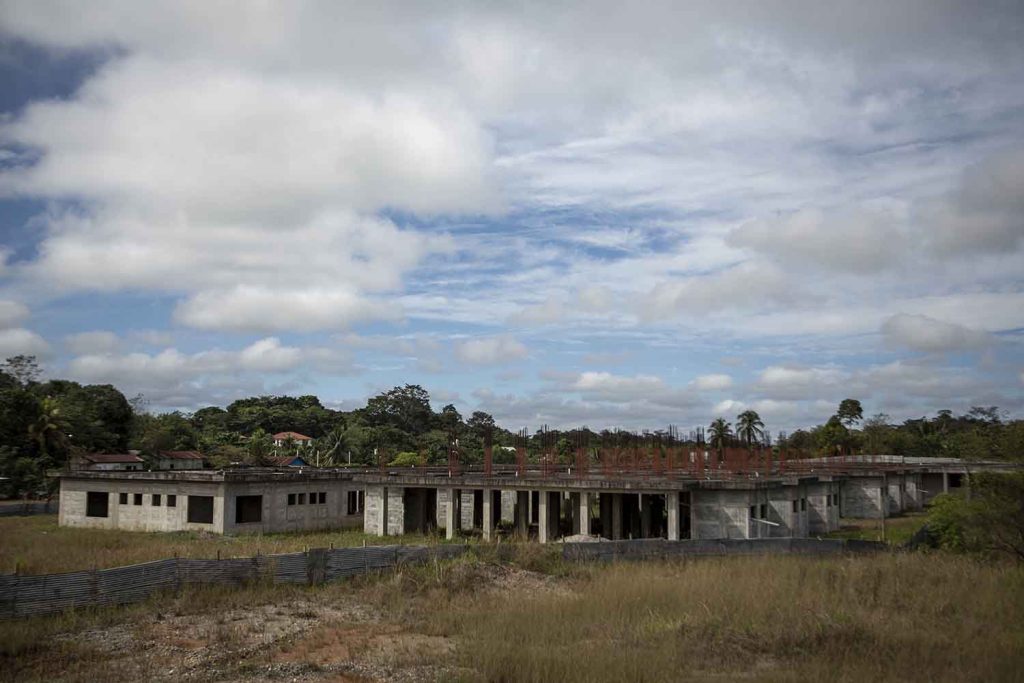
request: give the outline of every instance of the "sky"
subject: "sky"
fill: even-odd
[[[754,408],[773,432],[822,423],[846,396],[899,420],[983,404],[1024,416],[1024,7],[1018,2],[527,2],[517,3],[0,1],[0,356],[36,354],[48,376],[115,385],[129,396],[144,394],[151,411],[196,409],[259,394],[317,394],[327,406],[349,410],[396,384],[421,384],[436,404],[490,412],[504,427],[689,428]]]

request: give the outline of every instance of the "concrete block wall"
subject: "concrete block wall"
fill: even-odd
[[[405,520],[404,487],[390,486],[386,488],[387,496],[387,535],[401,535],[405,533]]]
[[[692,491],[691,504],[693,510],[695,537],[699,539],[736,538],[747,538],[750,526],[749,515],[749,506],[759,501],[751,494],[755,492],[744,490],[702,490]]]
[[[364,532],[368,534],[383,535],[382,533],[385,529],[383,520],[386,513],[385,487],[381,486],[367,486],[365,491],[364,514]]]
[[[437,491],[436,520],[437,528],[441,530],[446,530],[446,518],[447,510],[450,500],[450,494],[448,489],[440,488]]]
[[[298,531],[366,527],[361,513],[348,514],[348,495],[350,491],[358,491],[351,482],[336,480],[316,480],[301,483],[281,482],[232,482],[225,485],[225,498],[224,533],[274,533]],[[236,506],[237,496],[258,495],[262,497],[262,513],[260,522],[246,523],[236,523]],[[312,496],[321,493],[325,494],[325,503],[313,502]],[[289,495],[295,496],[296,504],[288,505]],[[298,494],[305,494],[303,504],[298,504]]]
[[[59,522],[62,526],[140,531],[166,531],[195,530],[224,533],[225,523],[224,485],[219,482],[136,481],[122,480],[79,480],[61,479]],[[196,496],[208,496],[213,498],[213,520],[211,524],[188,523],[187,518],[189,495]],[[89,491],[107,494],[107,517],[87,517],[87,495]],[[175,507],[168,506],[168,495],[176,496]],[[127,494],[127,504],[119,504],[121,493]],[[153,505],[153,494],[160,495],[160,505]],[[135,505],[135,495],[141,495],[141,505]]]
[[[500,520],[502,522],[514,523],[514,509],[518,493],[514,490],[502,490],[500,494],[501,505]]]
[[[470,489],[465,489],[461,491],[460,502],[461,507],[460,514],[460,528],[464,530],[469,530],[474,528],[474,490]]]
[[[882,477],[857,477],[847,479],[842,482],[841,501],[841,516],[855,518],[876,519],[881,517],[883,500],[887,496],[883,496],[883,482]]]

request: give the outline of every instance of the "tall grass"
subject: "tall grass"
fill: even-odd
[[[1017,567],[983,565],[968,559],[939,555],[887,555],[861,558],[814,559],[795,557],[725,558],[670,564],[620,564],[594,570],[591,578],[570,595],[517,595],[512,599],[483,594],[448,603],[426,620],[430,629],[460,639],[459,664],[477,673],[467,677],[493,681],[664,681],[722,676],[759,680],[806,680],[814,678],[843,681],[930,680],[1021,680],[1024,675],[1024,572]]]
[[[294,552],[316,547],[374,545],[397,543],[416,544],[429,544],[443,541],[443,536],[408,535],[403,537],[380,537],[356,531],[326,531],[252,535],[224,536],[194,532],[158,533],[60,527],[54,514],[26,517],[0,518],[0,573],[45,574],[121,566],[177,556],[199,558],[235,557]]]

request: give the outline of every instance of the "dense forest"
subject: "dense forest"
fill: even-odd
[[[147,411],[144,397],[127,398],[112,385],[83,385],[67,380],[40,381],[41,371],[33,357],[17,356],[0,365],[0,475],[8,495],[46,490],[46,471],[64,467],[78,453],[139,451],[145,460],[164,450],[199,450],[215,467],[238,463],[260,465],[291,449],[274,447],[269,436],[280,431],[294,431],[313,437],[314,443],[302,453],[316,464],[377,464],[380,460],[408,464],[446,463],[450,444],[456,440],[462,463],[480,463],[486,438],[497,447],[515,445],[517,435],[497,425],[491,415],[477,410],[466,418],[452,404],[434,412],[428,392],[418,385],[399,386],[369,399],[365,407],[346,412],[326,408],[316,396],[264,396],[240,399],[224,408],[209,406],[190,414],[179,412],[156,414]],[[712,445],[785,448],[790,457],[840,453],[883,453],[900,455],[1014,459],[1024,456],[1024,421],[1008,419],[995,407],[974,407],[961,416],[944,409],[934,416],[894,423],[884,413],[864,419],[859,401],[847,398],[824,424],[773,438],[756,412],[744,411],[732,422],[721,416],[688,436]],[[539,430],[524,439],[531,458],[544,449],[553,449],[568,462],[578,443],[597,445],[638,436],[619,432],[593,431],[584,427],[573,431]],[[515,458],[509,449],[495,448],[495,462],[510,462]],[[654,440],[676,435],[665,430],[644,434]]]

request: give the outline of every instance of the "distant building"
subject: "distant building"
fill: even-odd
[[[361,528],[363,524],[363,502],[362,486],[353,482],[353,473],[345,470],[299,469],[285,471],[266,468],[242,468],[225,470],[114,472],[85,471],[71,472],[60,476],[59,524],[64,526],[149,531],[171,531],[192,530],[223,534],[284,532],[323,529]]]
[[[274,458],[271,461],[271,465],[275,467],[309,467],[309,465],[301,456],[295,455],[293,456],[286,456]]]
[[[313,438],[293,431],[285,431],[277,433],[272,436],[273,443],[275,447],[279,447],[283,446],[290,441],[300,448],[309,445],[313,440]]]
[[[138,455],[129,453],[121,454],[88,454],[81,456],[78,465],[78,469],[102,471],[140,471],[144,469],[144,461]]]
[[[154,459],[155,469],[162,470],[204,469],[205,464],[205,459],[198,451],[160,451]]]

